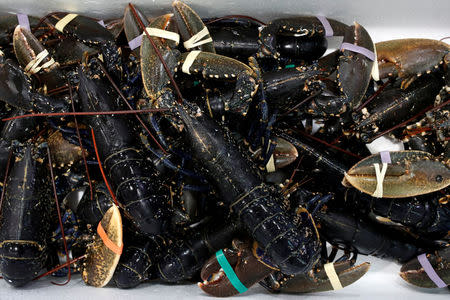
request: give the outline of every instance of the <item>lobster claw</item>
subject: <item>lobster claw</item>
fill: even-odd
[[[135,39],[142,34],[142,30],[139,22],[137,18],[133,14],[129,6],[127,6],[124,13],[123,20],[123,27],[125,35],[129,43]],[[149,22],[148,21],[144,14],[135,7],[136,12],[140,20],[145,27],[148,27]],[[139,46],[132,50],[137,57],[141,56],[140,55],[140,46]]]
[[[287,276],[279,272],[273,274],[264,279],[260,284],[271,292],[298,293],[304,293],[329,291],[334,289],[333,285],[323,266],[316,267],[306,274],[300,274],[293,276]],[[356,266],[354,266],[354,261],[349,260],[338,262],[334,262],[333,267],[337,275],[339,281],[342,287],[345,287],[355,282],[367,273],[370,267],[370,263],[366,262]]]
[[[400,275],[403,279],[409,283],[419,287],[428,288],[436,288],[437,286],[436,281],[431,280],[429,276],[424,268],[419,261],[419,256],[414,258],[403,265],[400,271]],[[446,247],[446,248],[440,251],[436,251],[435,253],[426,254],[424,255],[430,264],[441,281],[442,287],[446,285],[445,284],[449,285],[450,281],[450,247]]]
[[[399,39],[380,42],[376,44],[376,48],[379,65],[380,78],[397,77],[402,78],[401,88],[405,89],[416,79],[423,74],[429,72],[434,69],[437,69],[439,65],[448,63],[448,55],[450,48],[447,43],[440,41],[428,39],[419,39],[412,38],[408,39]]]
[[[443,162],[436,159],[429,153],[421,151],[397,151],[395,152],[389,152],[391,162],[384,165],[383,161],[380,154],[372,155],[362,160],[352,167],[345,175],[345,180],[354,187],[363,192],[377,197],[396,198],[416,196],[440,190],[446,187],[450,184],[450,170],[448,162]],[[377,167],[381,169],[380,174],[385,169],[384,179],[377,175]],[[380,185],[382,186],[381,193],[377,194],[375,192]]]
[[[273,269],[262,263],[254,256],[252,252],[251,243],[234,240],[233,243],[233,249],[224,249],[223,252],[227,260],[232,267],[235,273],[243,285],[248,288],[260,281],[272,272]],[[206,262],[201,271],[201,277],[203,282],[198,283],[199,287],[207,294],[218,297],[227,297],[235,295],[239,293],[237,289],[233,285],[221,267],[217,259],[216,254]]]
[[[85,283],[97,287],[103,287],[111,280],[121,255],[123,244],[123,238],[122,219],[118,207],[113,205],[106,213],[100,222],[93,244],[88,247],[86,254],[87,257],[85,262],[82,267],[82,278]]]

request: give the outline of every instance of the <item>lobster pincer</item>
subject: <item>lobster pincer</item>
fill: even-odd
[[[251,243],[247,241],[245,242],[237,240],[233,240],[233,249],[223,249],[223,253],[217,254],[209,259],[202,268],[201,275],[203,282],[198,283],[199,287],[208,294],[218,297],[226,297],[235,295],[244,292],[248,288],[260,281],[275,270],[264,263],[259,262],[253,253]],[[241,284],[237,287],[236,279],[231,281],[228,274],[225,273],[219,262],[218,255],[223,255],[230,265]]]
[[[260,31],[259,38],[259,42],[261,45],[261,55],[271,55],[275,57],[280,56],[277,45],[277,39],[282,39],[284,35],[288,35],[306,37],[311,39],[316,38],[323,38],[326,36],[338,35],[343,36],[348,26],[336,20],[322,17],[308,16],[301,16],[297,17],[276,19],[272,21]]]
[[[376,154],[368,157],[362,160],[352,167],[345,175],[345,180],[356,188],[365,193],[370,194],[376,197],[397,198],[414,196],[429,193],[440,190],[446,187],[450,184],[450,170],[448,162],[438,160],[430,154],[426,152],[410,150],[412,151],[404,151],[388,152],[388,154]],[[384,157],[389,155],[389,159]]]
[[[320,264],[316,265],[311,271],[306,274],[300,274],[293,276],[287,276],[277,271],[265,278],[263,282],[259,283],[271,292],[294,293],[304,293],[328,291],[340,289],[354,283],[367,273],[370,267],[370,263],[366,262],[355,266],[353,261],[350,260],[340,261],[341,262],[328,263],[327,266]],[[333,269],[337,276],[330,279],[329,268]]]
[[[392,40],[376,43],[376,47],[380,78],[394,77],[398,77],[402,79],[401,87],[406,88],[416,79],[425,73],[429,73],[440,68],[438,67],[447,62],[450,51],[450,47],[447,43],[440,41],[428,39],[412,39],[402,39]]]
[[[307,111],[314,115],[323,116],[338,115],[347,111],[351,111],[360,105],[368,87],[372,76],[373,64],[375,60],[374,45],[370,36],[363,26],[355,22],[354,24],[346,29],[341,49],[342,53],[338,60],[336,79],[337,79],[336,87],[324,89],[329,92],[332,96],[323,93],[315,98],[311,103]],[[337,95],[334,89],[338,89]]]
[[[235,80],[236,84],[232,98],[224,100],[224,106],[226,111],[229,110],[244,115],[247,113],[250,103],[258,88],[257,79],[257,75],[251,67],[234,59],[208,52],[191,51],[193,52],[183,53],[181,58],[182,70],[184,73],[191,74],[201,74],[204,79],[226,80]]]
[[[434,288],[438,287],[442,288],[448,286],[450,282],[450,247],[447,247],[442,250],[436,251],[434,253],[422,254],[406,263],[402,267],[400,271],[400,276],[407,282],[416,286],[427,288]]]

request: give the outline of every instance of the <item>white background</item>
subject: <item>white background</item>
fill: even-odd
[[[231,14],[247,14],[266,21],[276,17],[300,14],[322,14],[347,23],[356,20],[368,30],[375,42],[395,38],[419,37],[439,39],[450,35],[450,0],[423,0],[419,1],[405,0],[348,0],[334,1],[318,0],[300,1],[292,0],[278,1],[256,0],[234,1],[216,1],[196,0],[187,2],[202,16],[217,16]],[[249,297],[253,299],[262,299],[303,297],[301,299],[325,299],[331,297],[342,299],[364,298],[403,299],[436,299],[449,299],[449,289],[420,289],[407,284],[398,275],[400,265],[370,257],[359,256],[359,262],[368,261],[372,263],[371,269],[362,279],[340,291],[336,291],[299,295],[271,295],[258,285],[239,297]],[[61,287],[52,285],[50,281],[54,278],[46,278],[30,284],[23,288],[15,289],[0,279],[0,299],[109,299],[129,297],[136,299],[149,299],[156,297],[167,299],[196,298],[209,298],[194,284],[186,284],[177,286],[151,283],[142,284],[138,288],[130,290],[122,290],[112,287],[99,289],[86,286],[77,274],[68,285]],[[41,16],[51,11],[68,11],[82,13],[100,18],[119,17],[129,1],[111,0],[103,1],[81,0],[49,0],[31,1],[19,0],[9,1],[1,0],[0,11],[25,13]],[[168,12],[170,1],[156,0],[132,1],[149,15],[156,15]]]

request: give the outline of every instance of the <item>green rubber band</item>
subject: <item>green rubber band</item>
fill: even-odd
[[[216,252],[216,257],[221,267],[224,271],[229,280],[233,286],[239,293],[243,293],[247,291],[249,289],[245,286],[244,286],[237,276],[233,269],[227,260],[222,250],[220,250]]]
[[[198,85],[200,82],[198,81],[194,81],[193,84],[194,87]]]
[[[293,68],[296,66],[293,64],[288,64],[290,65],[287,65],[286,64],[285,69],[289,68]]]

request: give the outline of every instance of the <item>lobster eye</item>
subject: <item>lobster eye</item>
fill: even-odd
[[[443,177],[441,175],[437,175],[435,179],[437,183],[438,181],[439,183],[443,181]]]

